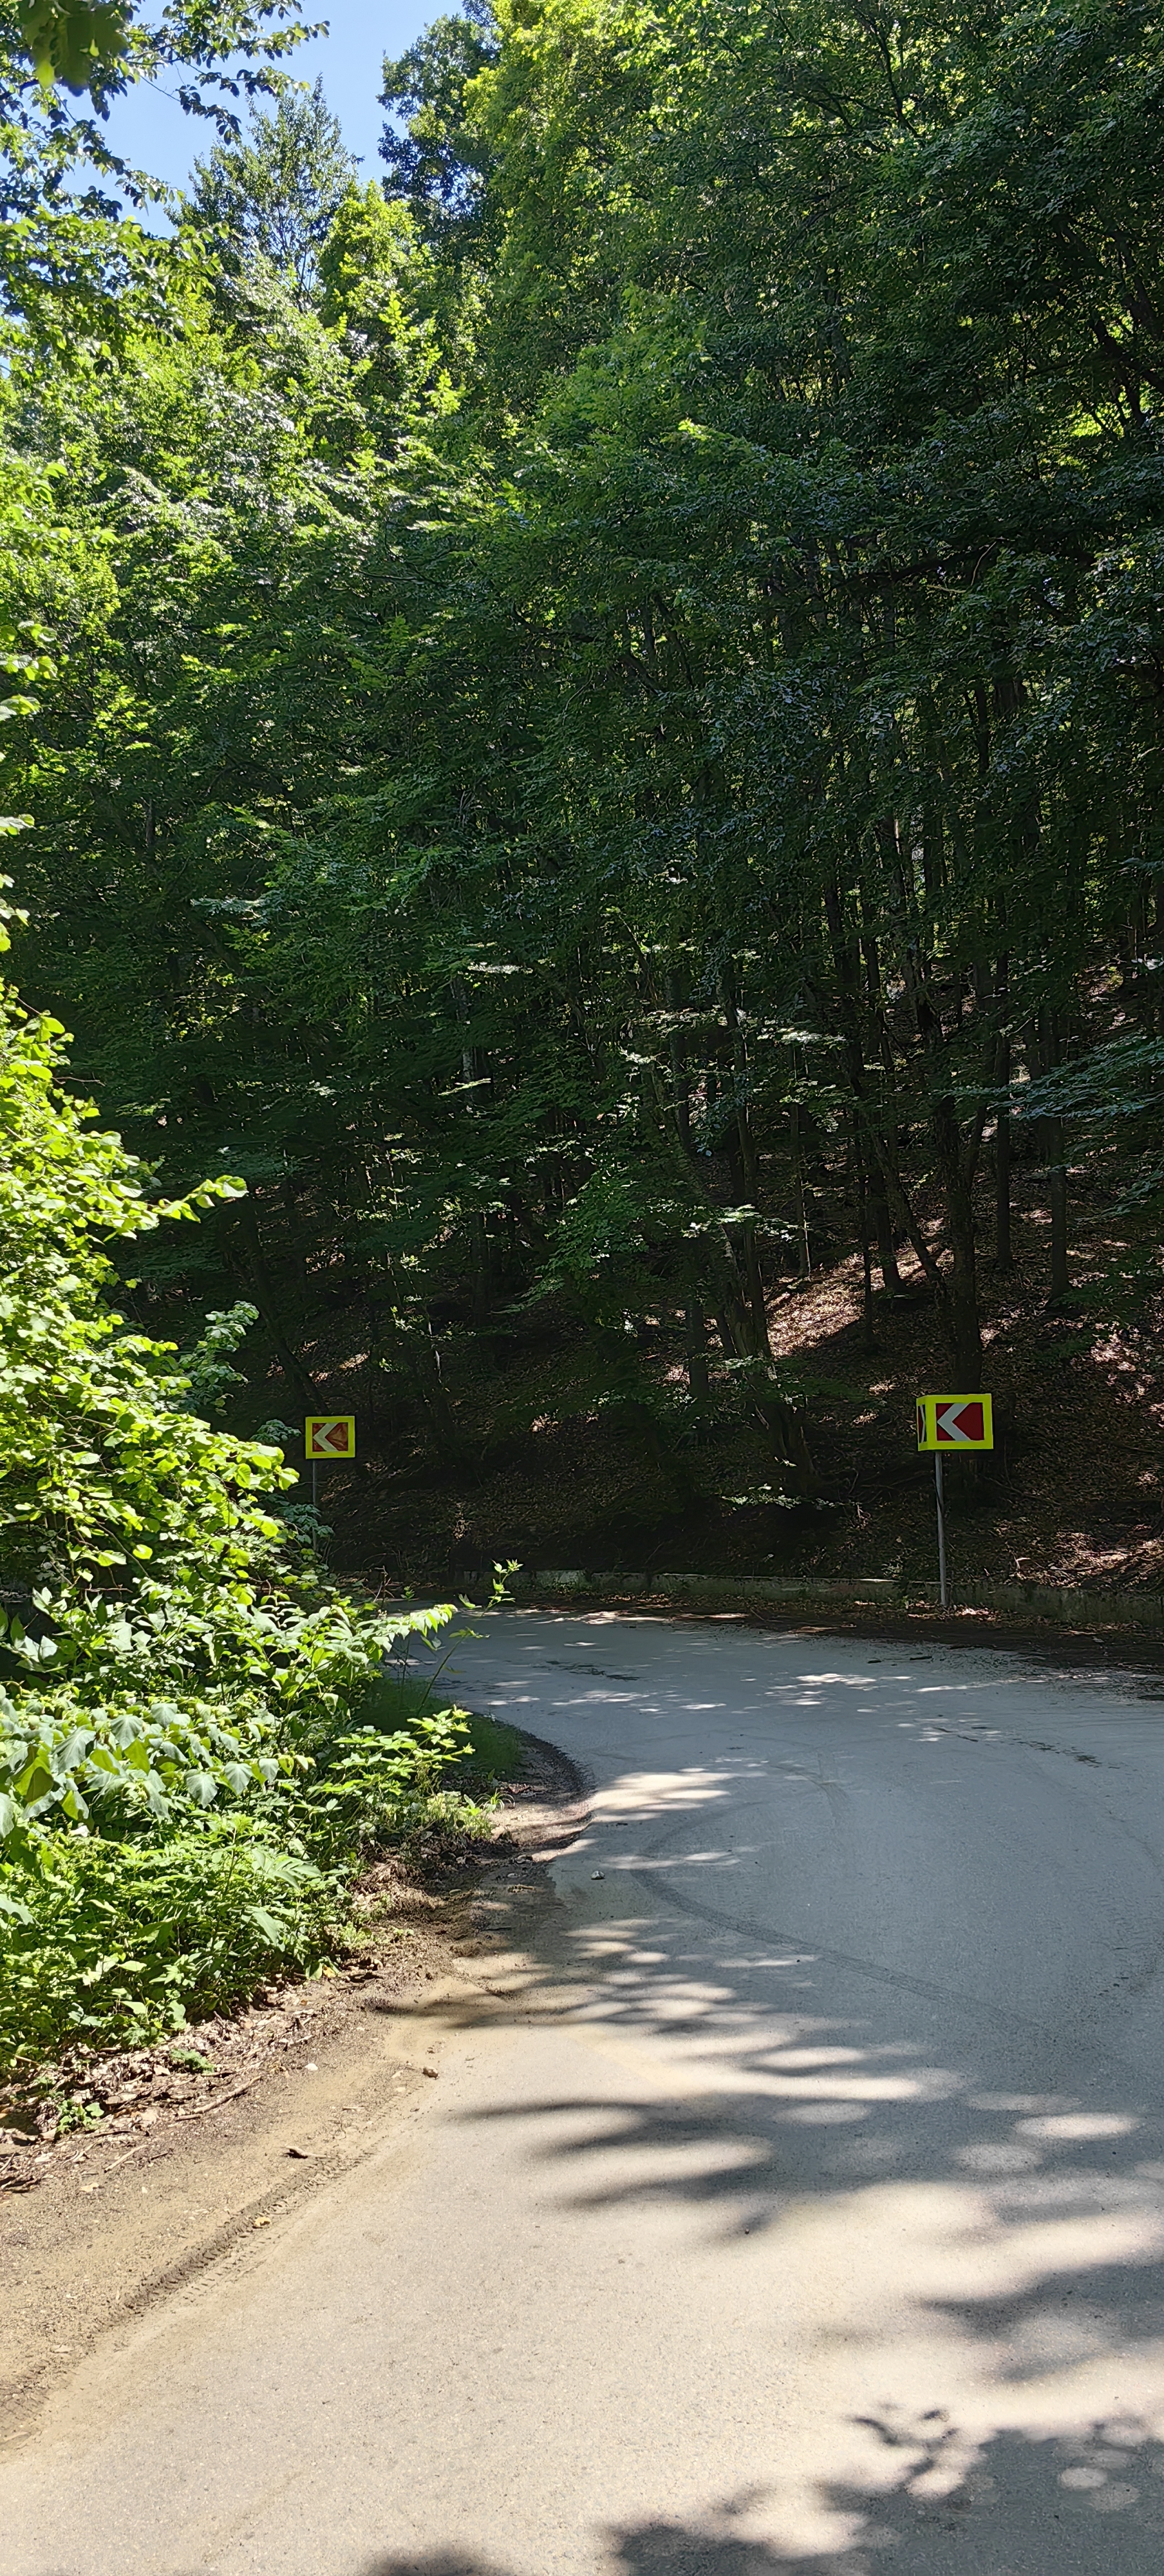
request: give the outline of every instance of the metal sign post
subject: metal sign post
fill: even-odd
[[[942,1460],[940,1451],[934,1450],[939,1571],[939,1587],[940,1607],[945,1608],[948,1603]]]
[[[918,1452],[934,1454],[938,1543],[940,1607],[948,1607],[948,1587],[944,1508],[943,1455],[952,1450],[989,1450],[994,1447],[991,1395],[984,1392],[967,1395],[927,1395],[915,1399]]]
[[[308,1415],[305,1424],[305,1452],[312,1471],[311,1499],[314,1512],[318,1507],[318,1463],[320,1459],[354,1459],[356,1452],[356,1417],[328,1415]]]

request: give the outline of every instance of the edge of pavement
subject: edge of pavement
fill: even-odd
[[[1045,1587],[1003,1587],[1014,1596],[996,1606],[962,1597],[944,1610],[919,1586],[906,1586],[888,1578],[838,1582],[834,1591],[791,1582],[646,1573],[520,1572],[508,1579],[514,1608],[560,1613],[604,1611],[707,1622],[730,1621],[808,1636],[843,1635],[911,1638],[920,1634],[937,1643],[1018,1653],[1065,1669],[1122,1669],[1164,1680],[1164,1595],[1142,1595],[1143,1615],[1111,1616],[1111,1603],[1134,1603],[1137,1596],[1090,1594],[1076,1587],[1054,1595],[1062,1606],[1041,1616],[1038,1597]]]

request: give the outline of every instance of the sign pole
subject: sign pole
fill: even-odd
[[[986,1390],[968,1394],[925,1394],[916,1398],[916,1426],[918,1451],[934,1455],[939,1566],[939,1605],[945,1610],[949,1601],[944,1518],[943,1453],[948,1450],[992,1451],[994,1445],[992,1397]]]
[[[941,1450],[934,1450],[939,1564],[939,1583],[940,1605],[944,1610],[947,1606],[947,1575],[944,1514],[943,1472]]]
[[[318,1513],[318,1458],[355,1460],[356,1452],[356,1419],[355,1415],[314,1414],[307,1416],[305,1424],[305,1452],[311,1467],[311,1504],[313,1512]]]

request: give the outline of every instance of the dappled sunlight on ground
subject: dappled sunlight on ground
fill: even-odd
[[[673,1811],[684,1812],[725,1796],[732,1778],[720,1770],[695,1766],[671,1773],[660,1771],[625,1775],[595,1798],[593,1811],[596,1824],[608,1820],[643,1820]]]
[[[1083,1689],[1000,1657],[653,1623],[513,1615],[474,1642],[457,1682],[469,1704],[526,1719],[577,1765],[558,1826],[547,1820],[538,1905],[522,1903],[412,2006],[406,2057],[436,2078],[312,2224],[270,2239],[218,2289],[137,2340],[115,2390],[99,2373],[41,2465],[46,2526],[66,2511],[87,2542],[91,2494],[122,2494],[127,2456],[144,2506],[127,2551],[111,2526],[102,2576],[153,2571],[152,2518],[185,2478],[183,2567],[283,2568],[293,2576],[1004,2576],[1162,2576],[1164,2557],[1164,1747],[1159,1708],[1113,1676]],[[81,2550],[29,2563],[29,2576],[90,2576]]]
[[[746,2491],[693,2518],[664,2516],[595,2532],[595,2564],[607,2576],[883,2576],[952,2576],[971,2565],[986,2576],[1072,2576],[1117,2568],[1120,2576],[1158,2576],[1164,2520],[1164,2447],[1154,2429],[1122,2410],[1060,2434],[1005,2430],[976,2443],[937,2406],[910,2417],[889,2412],[866,2419],[870,2442],[880,2455],[885,2475],[876,2490],[838,2480],[828,2495],[835,2528],[822,2544],[774,2541],[755,2532],[769,2502],[765,2491]],[[359,2576],[532,2576],[526,2565],[453,2550],[372,2558]],[[1022,2533],[1022,2558],[1014,2554],[1014,2531]]]
[[[573,2022],[594,2080],[568,2097],[493,2103],[471,2116],[489,2126],[511,2123],[552,2204],[599,2217],[637,2211],[656,2260],[705,2270],[730,2262],[741,2366],[773,2389],[769,2482],[707,2518],[683,2513],[594,2541],[596,2565],[622,2576],[657,2567],[739,2576],[796,2568],[806,2576],[942,2576],[971,2563],[955,2551],[973,2526],[975,2576],[1051,2576],[1108,2565],[1117,2525],[1121,2576],[1158,2576],[1164,2559],[1164,2137],[1161,2120],[1107,2067],[1100,2099],[1005,2080],[1000,2039],[934,2055],[934,2014],[906,1997],[869,2019],[822,2008],[833,1980],[821,1954],[719,1940],[712,1964],[688,1923],[616,1917],[577,1927],[567,1940],[572,1975],[587,1979]],[[1035,2070],[1039,2048],[1019,2041],[1012,2063]],[[456,2558],[415,2564],[451,2572]],[[463,2576],[494,2576],[469,2559]],[[397,2576],[392,2559],[367,2576]]]

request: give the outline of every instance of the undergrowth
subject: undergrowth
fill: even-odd
[[[441,1663],[434,1651],[427,1684],[410,1657],[439,1647],[455,1614],[453,1606],[389,1613],[331,1582],[309,1542],[278,1510],[296,1475],[271,1441],[240,1439],[211,1421],[234,1374],[224,1361],[254,1310],[210,1315],[204,1340],[186,1355],[133,1329],[109,1300],[116,1282],[106,1248],[241,1195],[243,1184],[217,1175],[178,1200],[162,1200],[155,1179],[60,1081],[63,1032],[0,985],[0,1685],[0,2071],[13,2071],[68,2048],[151,2041],[231,2002],[277,1970],[308,1972],[345,1939],[360,1868],[386,1845],[485,1830],[489,1784],[475,1772],[470,1720],[437,1700]]]
[[[72,2048],[148,2044],[235,2001],[275,1973],[310,1974],[358,1936],[351,1894],[366,1863],[390,1847],[412,1856],[463,1849],[487,1833],[498,1781],[517,1768],[521,1748],[515,1730],[441,1702],[439,1684],[454,1605],[382,1615],[367,1604],[325,1590],[312,1608],[268,1605],[255,1619],[250,1672],[228,1668],[220,1687],[191,1690],[173,1639],[136,1643],[125,1619],[114,1665],[102,1660],[106,1631],[89,1606],[71,1625],[74,1652],[60,1681],[43,1681],[71,1640],[68,1607],[57,1603],[56,1656],[0,1614],[11,1670],[29,1673],[29,1687],[0,1688],[0,2074]],[[174,1696],[150,1697],[150,1664],[160,1664]]]
[[[351,1894],[365,1864],[386,1848],[466,1847],[488,1832],[496,1779],[512,1766],[517,1737],[450,1706],[431,1706],[430,1688],[375,1681],[363,1695],[357,1722],[305,1722],[248,1765],[224,1766],[223,1803],[203,1806],[204,1786],[174,1775],[191,1750],[168,1711],[141,1722],[63,1729],[40,1703],[35,1744],[13,1733],[31,1714],[0,1695],[0,1776],[12,1790],[40,1790],[39,1813],[6,1838],[0,1863],[0,2072],[11,2073],[70,2048],[148,2044],[229,2005],[276,1973],[310,1974],[357,1936]],[[430,1638],[453,1613],[447,1608],[424,1617]],[[85,1802],[84,1822],[67,1813],[73,1797]]]

